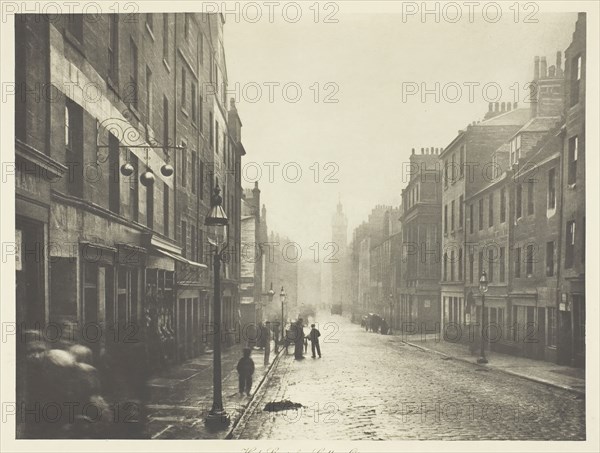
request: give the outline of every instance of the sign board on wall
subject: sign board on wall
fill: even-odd
[[[15,267],[16,271],[21,271],[22,269],[22,258],[21,254],[22,252],[22,232],[20,229],[16,229],[15,232]]]

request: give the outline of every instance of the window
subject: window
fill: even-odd
[[[203,131],[203,98],[201,94],[199,97],[198,113],[199,119],[199,121],[198,122],[200,131]]]
[[[554,347],[557,345],[557,319],[556,308],[551,307],[547,307],[547,326],[546,333],[547,331],[546,344],[547,346]]]
[[[219,151],[219,125],[217,121],[215,121],[215,151],[218,155]]]
[[[458,280],[461,281],[463,280],[463,249],[461,248],[459,248],[458,253]]]
[[[504,223],[506,219],[506,193],[505,188],[501,188],[500,193],[500,223]]]
[[[533,244],[529,244],[528,246],[527,244],[526,259],[526,271],[527,277],[529,277],[533,275],[534,253],[534,246]]]
[[[572,59],[571,78],[571,82],[570,105],[573,106],[579,102],[580,82],[582,74],[582,59],[581,55],[577,55]]]
[[[463,220],[464,215],[463,213],[464,209],[463,205],[464,203],[464,199],[463,195],[460,195],[459,198],[459,213],[458,228],[461,229],[463,228],[464,221]]]
[[[163,146],[169,146],[169,100],[165,95],[163,98]]]
[[[182,85],[181,90],[181,106],[184,110],[185,109],[187,105],[187,71],[185,67],[182,67],[181,82]]]
[[[163,57],[165,61],[168,61],[169,57],[169,14],[167,13],[163,13]]]
[[[119,26],[118,28],[119,20],[117,14],[112,14],[108,16],[109,32],[109,44],[108,48],[109,70],[109,76],[114,82],[118,82],[118,40]]]
[[[490,193],[488,201],[488,227],[492,227],[494,223],[494,217],[493,198],[493,193]]]
[[[212,147],[214,144],[214,130],[213,113],[211,112],[209,112],[209,142]]]
[[[191,87],[191,106],[192,122],[196,124],[197,118],[197,93],[196,84],[192,82]]]
[[[555,209],[556,205],[556,170],[557,169],[553,168],[548,171],[548,176],[547,199],[547,208],[550,210]]]
[[[67,14],[67,29],[79,42],[83,42],[83,14]]]
[[[485,200],[481,199],[479,201],[479,230],[481,230],[483,229],[484,221],[484,201]]]
[[[565,267],[570,269],[573,265],[574,261],[575,235],[575,221],[568,221],[566,227],[565,253]]]
[[[521,137],[522,136],[518,135],[511,141],[511,145],[510,158],[511,164],[516,164],[520,158],[521,142]]]
[[[68,190],[69,194],[79,197],[83,197],[83,184],[84,180],[83,175],[83,144],[84,140],[83,133],[83,108],[67,97],[65,105],[65,136],[66,162],[68,169]]]
[[[474,254],[471,252],[469,255],[469,279],[470,283],[473,283],[474,281]]]
[[[530,179],[528,182],[527,204],[527,207],[528,215],[532,215],[534,212],[534,180]]]
[[[153,99],[152,72],[149,67],[146,67],[146,119],[148,124],[152,126]]]
[[[475,205],[471,204],[469,206],[469,230],[470,234],[473,234],[474,232],[474,206]]]
[[[451,157],[451,181],[453,184],[456,180],[456,164],[455,153],[453,153]]]
[[[448,207],[447,203],[444,207],[444,230],[445,234],[448,234]]]
[[[460,178],[463,178],[464,176],[464,161],[465,151],[465,147],[463,144],[460,149],[460,169],[459,167],[460,174]]]
[[[204,37],[202,33],[198,33],[198,49],[199,57],[198,55],[200,65],[204,65]]]
[[[578,140],[578,136],[574,136],[569,139],[568,146],[568,167],[567,184],[575,184],[577,176],[577,170],[578,148],[579,145]]]
[[[193,150],[191,154],[192,159],[191,168],[191,189],[193,194],[196,194],[197,190],[197,153]]]
[[[445,160],[444,163],[444,186],[447,187],[448,185],[449,173],[448,169],[449,165],[448,160]]]
[[[204,163],[201,159],[200,164],[199,191],[200,199],[203,200],[204,198]]]
[[[181,185],[182,187],[186,187],[187,177],[187,150],[186,148],[187,144],[186,142],[182,140],[181,144],[182,148],[180,151],[181,161]]]
[[[181,223],[181,235],[182,255],[185,257],[187,254],[187,224],[185,220],[184,219]]]
[[[516,217],[518,219],[522,217],[522,185],[517,183],[516,188],[516,199],[515,203]]]
[[[147,220],[147,224],[148,228],[153,229],[154,227],[154,185],[153,184],[146,186],[146,200]]]
[[[138,105],[138,89],[139,85],[138,72],[138,50],[136,45],[132,38],[130,40],[130,61],[131,65],[130,70],[130,78],[129,85],[127,93],[129,94],[129,101],[133,107],[137,109]]]
[[[454,232],[455,230],[455,202],[456,201],[452,200],[451,205],[451,231]]]
[[[191,243],[190,258],[193,260],[197,260],[197,254],[196,233],[196,229],[194,225],[190,225]]]
[[[164,229],[163,231],[165,236],[169,237],[170,227],[170,200],[169,187],[166,183],[162,183],[164,184],[163,189],[163,225]]]
[[[493,283],[494,279],[494,258],[495,260],[494,253],[494,248],[489,246],[488,251],[488,281]]]
[[[521,248],[519,247],[515,249],[515,265],[514,272],[515,278],[520,278],[521,276]]]
[[[445,252],[443,258],[443,277],[444,281],[447,281],[447,276],[448,260],[448,256],[447,252]]]
[[[551,241],[546,243],[546,276],[550,277],[555,275],[554,274],[554,243],[555,242]]]
[[[120,176],[119,153],[119,139],[109,132],[109,153],[108,157],[109,161],[109,185],[108,189],[109,197],[109,210],[117,214],[120,214]]]
[[[478,259],[478,263],[479,267],[478,266],[479,274],[480,276],[483,270],[483,251],[479,251]]]
[[[198,254],[197,261],[203,264],[204,260],[204,249],[203,232],[202,228],[198,227],[197,235],[198,247]]]
[[[453,249],[450,254],[450,281],[454,281],[454,272],[455,254]]]
[[[505,247],[500,247],[499,252],[499,281],[502,283],[506,282],[505,281]]]

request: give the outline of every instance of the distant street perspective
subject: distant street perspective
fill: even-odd
[[[300,362],[291,355],[283,355],[271,374],[269,381],[259,393],[256,404],[236,434],[241,439],[275,439],[421,440],[578,440],[585,439],[585,404],[581,395],[541,383],[508,374],[418,348],[403,342],[401,335],[382,335],[368,332],[340,316],[318,316],[320,329],[329,328],[329,337],[322,341],[323,359],[314,359],[307,355]],[[421,341],[419,335],[404,338],[427,347],[436,348],[436,339]]]
[[[114,450],[105,440],[149,441],[212,440],[216,442],[141,444],[147,451],[171,446],[206,451],[209,443],[245,453],[304,453],[299,441],[320,441],[312,453],[334,453],[324,441],[374,441],[374,452],[388,441],[567,441],[534,446],[590,451],[596,439],[597,344],[595,278],[585,279],[596,258],[597,212],[600,187],[586,162],[587,147],[598,153],[593,109],[598,107],[597,73],[598,15],[589,2],[374,2],[355,0],[300,2],[69,2],[73,8],[54,10],[54,2],[2,2],[2,35],[8,48],[1,70],[8,145],[2,148],[3,195],[9,196],[2,228],[2,387],[1,451],[61,447],[45,440],[95,440],[81,451]],[[255,448],[256,442],[281,441],[270,450]],[[485,444],[468,443],[470,449],[495,450]]]

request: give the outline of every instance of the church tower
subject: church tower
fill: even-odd
[[[349,292],[347,287],[349,283],[347,275],[347,261],[348,257],[347,246],[347,228],[348,224],[346,216],[343,211],[343,207],[340,199],[337,205],[337,209],[335,213],[332,217],[332,236],[333,248],[327,249],[327,255],[329,258],[331,269],[331,287],[332,289],[331,298],[332,309],[341,313],[345,304],[347,311],[351,303],[348,297]],[[330,254],[329,252],[336,252]]]

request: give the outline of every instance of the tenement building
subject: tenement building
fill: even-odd
[[[205,348],[203,331],[211,318],[212,291],[209,248],[205,246],[204,217],[209,209],[213,187],[219,183],[230,224],[230,245],[239,244],[241,187],[235,176],[245,152],[241,144],[240,123],[234,104],[228,109],[225,96],[227,78],[223,42],[223,18],[219,14],[166,14],[108,15],[16,16],[16,40],[23,50],[16,55],[16,226],[19,255],[17,261],[17,319],[22,329],[38,329],[54,322],[75,338],[89,344],[96,354],[118,350],[125,340],[138,339],[147,345],[147,362],[157,366],[195,356]],[[239,255],[225,264],[223,304],[225,329],[233,329],[238,321]]]

